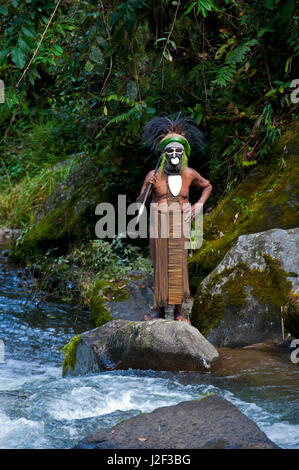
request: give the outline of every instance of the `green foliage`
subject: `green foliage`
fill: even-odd
[[[187,7],[184,13],[185,15],[193,11],[195,11],[197,15],[202,14],[204,18],[205,17],[209,14],[207,13],[213,11],[218,11],[218,9],[213,1],[209,0],[201,0],[199,1],[191,1]]]
[[[253,208],[249,208],[248,205],[246,198],[236,197],[231,199],[233,200],[241,211],[244,216],[251,215],[254,211],[254,209]]]
[[[106,311],[104,303],[97,293],[100,287],[105,291],[105,295],[111,295],[114,299],[121,300],[121,296],[126,292],[123,288],[123,279],[130,271],[140,271],[154,273],[151,260],[141,249],[126,242],[125,238],[115,237],[111,243],[98,239],[76,245],[66,254],[60,256],[57,252],[58,248],[49,249],[42,256],[38,255],[27,259],[28,266],[32,265],[39,265],[43,275],[39,283],[39,290],[48,291],[53,290],[53,277],[55,281],[55,296],[62,296],[64,300],[78,300],[89,307],[93,301],[98,316],[99,309],[106,318]],[[67,285],[76,286],[73,290],[68,290]],[[120,284],[115,280],[120,279]],[[95,289],[97,285],[96,295]]]
[[[273,142],[280,136],[281,122],[293,106],[289,99],[289,86],[293,77],[295,59],[299,52],[298,41],[298,19],[295,15],[295,2],[291,0],[242,2],[191,1],[185,3],[138,0],[108,2],[102,1],[62,2],[50,22],[56,3],[36,0],[34,9],[26,0],[18,0],[1,7],[2,15],[0,74],[5,83],[7,100],[1,107],[0,126],[5,141],[0,143],[0,149],[8,171],[18,166],[15,160],[23,159],[24,151],[16,152],[17,158],[6,152],[7,141],[18,142],[25,137],[28,153],[26,162],[19,163],[19,178],[27,171],[34,171],[34,163],[41,164],[64,160],[67,154],[82,152],[93,154],[108,168],[128,178],[124,188],[136,187],[141,172],[139,138],[142,126],[154,115],[169,114],[176,116],[179,111],[194,118],[203,128],[207,137],[207,154],[200,165],[195,157],[191,164],[201,171],[201,164],[215,184],[219,178],[224,185],[234,185],[254,162],[258,165],[265,159]],[[39,159],[33,158],[33,167],[29,163],[31,137],[37,138],[37,143],[42,145]],[[123,159],[124,150],[130,153],[129,173],[124,175],[128,163]],[[272,110],[270,118],[265,119],[270,105]],[[146,162],[146,169],[151,169],[151,164]],[[26,73],[16,86],[26,68]]]
[[[258,40],[252,39],[254,40],[247,41],[236,47],[231,49],[226,55],[225,61],[225,65],[217,70],[216,78],[211,82],[224,88],[228,82],[232,81],[234,77],[236,72],[236,68],[237,64],[241,63],[245,60],[246,54],[250,51],[251,47],[258,44]],[[234,45],[236,40],[230,39],[225,45],[221,46],[221,48],[216,52],[215,59],[218,60],[222,55],[228,46],[229,44]]]
[[[6,172],[5,176],[7,181],[2,183],[5,188],[0,194],[0,225],[7,225],[13,228],[27,228],[32,225],[47,196],[52,193],[55,188],[59,183],[63,182],[78,163],[78,159],[74,158],[50,168],[43,168],[37,175],[33,176],[26,175],[20,182],[14,184],[12,180],[18,177],[18,171],[22,171],[22,168],[18,166],[14,167],[12,166],[8,169],[3,165]]]

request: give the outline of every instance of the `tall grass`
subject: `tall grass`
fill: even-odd
[[[27,175],[19,182],[14,184],[10,181],[6,188],[0,192],[0,225],[12,228],[27,228],[32,225],[47,196],[52,193],[57,185],[65,180],[73,168],[78,164],[78,160],[74,158],[58,164],[51,168],[42,168],[38,174],[34,176]]]

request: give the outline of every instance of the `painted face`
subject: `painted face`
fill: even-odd
[[[167,159],[167,161],[164,166],[164,171],[168,174],[180,174],[182,165],[182,161],[183,153],[184,148],[182,144],[176,142],[172,142],[167,145],[164,151]]]

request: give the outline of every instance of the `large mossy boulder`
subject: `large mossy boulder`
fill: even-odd
[[[191,321],[215,346],[240,347],[266,341],[272,341],[279,344],[282,340],[281,323],[281,312],[289,301],[290,292],[298,286],[299,264],[298,250],[299,240],[299,229],[284,230],[280,229],[273,229],[268,231],[249,235],[240,236],[236,244],[225,256],[222,261],[199,286],[194,301],[191,316]]]
[[[77,444],[76,448],[83,449],[269,449],[278,448],[253,421],[248,418],[231,403],[222,397],[215,394],[196,400],[182,402],[176,405],[158,408],[152,412],[136,416],[119,423],[110,429],[103,429],[86,437]]]
[[[95,211],[96,206],[103,199],[102,186],[99,176],[99,169],[92,160],[88,159],[75,168],[69,175],[65,181],[57,185],[56,189],[48,196],[32,227],[24,232],[21,237],[14,242],[10,255],[13,260],[18,261],[31,254],[41,251],[45,251],[51,248],[68,246],[71,242],[80,241],[94,237],[96,220]]]
[[[187,370],[202,372],[211,370],[212,366],[216,365],[219,355],[217,351],[201,334],[197,329],[186,323],[172,320],[164,320],[160,319],[147,322],[143,321],[131,322],[123,320],[113,320],[100,327],[82,334],[73,338],[69,344],[64,348],[65,360],[63,367],[63,375],[79,375],[117,369],[137,369],[168,370],[174,371]]]
[[[90,306],[90,316],[92,327],[99,327],[109,321],[118,319],[132,321],[138,321],[143,320],[144,315],[152,313],[152,309],[154,301],[154,275],[143,271],[132,271],[118,278],[110,280],[106,279],[96,282],[92,292]],[[189,319],[193,301],[192,299],[187,299],[182,306],[184,316]],[[165,319],[173,319],[173,313],[174,305],[165,307]]]
[[[223,199],[212,213],[204,216],[203,233],[203,245],[189,259],[190,286],[196,288],[203,279],[217,266],[224,256],[233,245],[239,236],[268,230],[274,228],[290,229],[299,226],[299,212],[298,208],[299,192],[299,161],[298,157],[299,149],[299,124],[296,120],[289,127],[280,140],[276,143],[267,159],[266,163],[253,169],[228,196]]]

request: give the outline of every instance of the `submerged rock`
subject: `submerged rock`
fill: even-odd
[[[244,236],[240,236],[236,244],[226,255],[222,261],[212,273],[200,284],[195,298],[191,315],[192,324],[198,328],[215,346],[239,347],[270,340],[276,343],[282,343],[281,318],[281,307],[286,304],[290,291],[298,285],[299,259],[297,248],[299,243],[299,229],[284,230],[280,229],[274,229],[268,231]]]
[[[65,347],[66,356],[62,374],[80,375],[108,370],[133,368],[134,369],[171,370],[209,371],[216,363],[219,357],[217,350],[202,336],[198,330],[187,323],[161,319],[148,322],[143,321],[131,322],[123,320],[113,320],[100,327],[73,338],[69,347]]]
[[[90,435],[78,443],[76,448],[85,449],[267,449],[279,448],[259,428],[255,423],[248,418],[231,403],[219,395],[210,395],[199,400],[187,401],[176,405],[159,408],[151,413],[139,415],[119,423],[111,429],[105,429]]]

